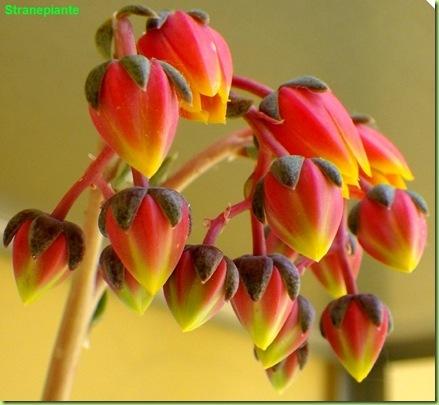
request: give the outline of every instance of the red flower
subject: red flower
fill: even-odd
[[[370,183],[374,185],[381,184],[389,184],[397,188],[406,189],[405,180],[409,181],[414,179],[413,175],[404,157],[395,145],[385,136],[369,125],[374,122],[371,117],[363,115],[354,115],[352,117],[362,141],[371,167],[371,176],[361,173],[364,178]]]
[[[281,255],[276,254],[269,256],[254,256],[246,255],[234,260],[240,275],[240,282],[238,290],[232,300],[232,305],[237,317],[250,334],[255,345],[264,350],[271,344],[278,334],[290,313],[299,290],[300,280],[298,272],[294,265]]]
[[[358,185],[359,167],[368,175],[370,175],[369,163],[359,135],[348,113],[326,84],[311,76],[303,76],[284,84],[279,89],[268,96],[261,102],[260,110],[272,118],[265,123],[267,127],[281,144],[293,155],[300,155],[308,158],[319,157],[326,159],[335,164],[342,174],[345,185]]]
[[[151,177],[159,168],[170,148],[174,138],[179,117],[178,112],[178,99],[171,80],[175,83],[175,75],[180,75],[172,67],[157,60],[149,60],[140,55],[132,55],[100,65],[90,72],[86,84],[86,95],[90,104],[89,111],[94,124],[105,142],[130,165],[146,176]],[[184,79],[178,82],[184,87]]]
[[[357,235],[359,242],[366,252],[379,261],[389,266],[404,272],[411,272],[416,268],[422,256],[425,247],[427,235],[427,226],[425,217],[428,211],[427,204],[421,196],[413,192],[396,189],[389,185],[378,185],[371,189],[363,200],[354,207],[349,216],[349,225],[353,233]]]
[[[324,311],[321,318],[320,328],[323,336],[329,343],[344,367],[358,382],[362,381],[369,373],[377,359],[383,346],[391,325],[390,311],[376,297],[370,294],[359,294],[355,295],[348,295],[331,302]]]
[[[6,247],[13,241],[13,265],[18,291],[23,302],[29,303],[40,297],[41,294],[63,279],[67,272],[76,268],[82,259],[84,252],[83,234],[80,228],[71,222],[59,220],[37,210],[24,210],[15,215],[9,222],[4,232],[3,242]]]
[[[155,295],[172,273],[183,251],[190,229],[190,216],[188,204],[180,194],[172,190],[163,188],[148,188],[134,187],[122,191],[107,200],[102,209],[99,220],[99,225],[102,233],[108,236],[115,252],[131,275],[143,286],[150,295]]]
[[[299,156],[287,156],[275,160],[263,181],[263,204],[267,221],[273,233],[293,250],[316,261],[321,259],[327,252],[337,232],[343,214],[343,199],[340,187],[342,180],[335,166],[329,162],[322,159],[305,159]]]
[[[212,123],[224,123],[231,84],[233,67],[231,55],[227,44],[220,34],[208,26],[208,16],[204,12],[196,11],[186,13],[181,11],[163,12],[158,19],[149,18],[147,30],[138,42],[139,52],[149,58],[157,58],[165,61],[179,69],[188,81],[193,95],[192,102],[182,101],[181,106],[182,115],[187,118]]]
[[[239,277],[235,264],[214,246],[204,245],[187,246],[181,257],[179,262],[173,273],[164,286],[164,294],[169,308],[182,329],[186,332],[197,328],[214,316],[235,293],[238,287]]]

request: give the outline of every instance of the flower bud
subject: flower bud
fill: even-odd
[[[414,179],[413,175],[404,157],[395,145],[385,136],[370,126],[374,122],[371,117],[364,115],[354,115],[352,118],[360,136],[371,167],[371,176],[363,175],[368,182],[374,185],[385,183],[402,189],[406,189],[405,180],[409,181]]]
[[[307,361],[308,355],[308,344],[306,343],[279,363],[265,370],[268,378],[269,378],[270,382],[279,394],[281,394],[290,386],[294,379],[294,378],[298,371],[303,369]]]
[[[344,259],[343,256],[346,255],[348,264],[351,272],[356,279],[361,265],[363,250],[361,246],[353,235],[349,234],[348,240],[346,246],[342,246],[338,243],[334,243],[334,248],[331,248],[327,254],[318,262],[313,263],[309,268],[329,294],[335,299],[347,294],[346,286],[343,274]]]
[[[315,316],[315,312],[308,300],[301,296],[298,296],[292,307],[289,315],[281,329],[276,337],[273,341],[265,350],[255,347],[255,353],[257,358],[262,364],[264,368],[269,368],[282,361],[304,344],[308,338],[310,333],[312,324]]]
[[[267,120],[266,125],[280,143],[287,149],[290,154],[299,155],[309,158],[316,156],[326,159],[334,163],[339,169],[345,183],[349,185],[358,185],[359,167],[368,175],[370,175],[370,169],[367,157],[359,135],[348,113],[326,84],[312,76],[303,76],[295,79],[280,86],[278,90],[267,96],[260,104],[260,110],[279,123]]]
[[[409,273],[413,271],[419,263],[425,247],[427,235],[427,226],[425,217],[428,212],[427,204],[421,196],[416,193],[410,191],[395,189],[391,186],[385,184],[376,186],[370,190],[365,198],[353,208],[349,216],[349,225],[352,232],[356,234],[359,242],[366,252],[379,261],[398,270]]]
[[[235,293],[238,287],[239,277],[235,264],[214,246],[204,245],[187,246],[180,259],[174,271],[164,286],[165,299],[174,317],[184,331],[190,331],[197,328],[214,316]]]
[[[187,12],[182,11],[162,12],[158,18],[149,18],[147,30],[139,40],[138,45],[139,52],[149,58],[157,58],[165,61],[176,67],[188,80],[193,96],[191,101],[183,100],[181,104],[181,114],[186,118],[207,123],[224,123],[231,84],[233,71],[231,54],[227,44],[218,32],[209,27],[209,19],[206,13],[199,10]]]
[[[256,256],[246,255],[234,260],[240,276],[239,288],[231,302],[236,315],[243,326],[249,333],[255,345],[264,350],[273,342],[289,315],[300,288],[300,276],[294,265],[283,256],[276,254],[269,256]]]
[[[159,168],[170,148],[174,138],[179,118],[177,93],[174,88],[176,84],[190,93],[190,91],[181,75],[168,65],[156,60],[149,60],[140,55],[130,55],[122,58],[101,64],[90,72],[85,85],[86,95],[89,104],[89,112],[96,128],[103,139],[116,153],[130,165],[147,177],[151,177]],[[178,80],[174,79],[177,74]]]
[[[379,355],[391,326],[390,311],[379,299],[370,294],[357,294],[355,295],[347,295],[331,302],[323,312],[320,323],[320,329],[323,336],[329,343],[342,364],[359,383],[368,375]]]
[[[121,301],[131,309],[139,314],[143,314],[153,300],[153,296],[148,293],[127,270],[114,251],[114,250],[110,244],[102,251],[99,262],[100,266],[100,272],[103,278],[112,290]]]
[[[38,210],[29,209],[20,212],[13,217],[6,226],[3,237],[4,246],[8,246],[13,239],[13,265],[18,291],[23,302],[29,303],[37,299],[44,292],[63,279],[69,270],[74,270],[82,260],[84,251],[83,231],[76,225],[67,221],[62,221]]]
[[[342,218],[343,208],[343,199],[340,187],[342,183],[341,177],[337,169],[330,162],[317,158],[308,159],[298,156],[287,156],[275,160],[263,181],[263,204],[268,224],[277,237],[298,253],[317,261],[321,259],[327,252],[336,234]]]
[[[114,250],[125,267],[131,274],[146,290],[151,295],[155,295],[169,277],[176,265],[182,253],[190,231],[190,217],[189,206],[182,196],[175,191],[164,188],[154,188],[132,187],[118,193],[104,203],[99,219],[99,226],[103,234],[109,238]]]

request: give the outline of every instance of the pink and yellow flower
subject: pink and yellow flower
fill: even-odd
[[[371,294],[359,294],[355,295],[347,295],[331,302],[324,311],[321,318],[320,329],[323,336],[329,343],[338,358],[347,371],[360,383],[367,376],[375,363],[380,353],[391,325],[390,313],[387,307]]]
[[[147,30],[137,43],[139,52],[149,58],[157,58],[165,61],[176,67],[188,81],[192,92],[192,102],[181,101],[181,113],[186,118],[207,123],[224,123],[231,85],[233,70],[231,54],[228,45],[219,33],[208,26],[208,15],[200,11],[185,12],[181,11],[163,12],[157,19],[149,18]]]
[[[106,201],[102,209],[99,220],[101,232],[109,238],[115,252],[131,275],[143,286],[150,295],[155,295],[172,273],[183,251],[190,229],[190,214],[188,204],[180,194],[170,189],[133,187],[120,192]]]
[[[159,168],[170,148],[174,138],[179,118],[178,109],[178,100],[176,92],[168,77],[169,69],[157,60],[149,60],[140,55],[132,55],[100,65],[89,73],[86,84],[86,93],[89,104],[89,112],[96,128],[103,139],[116,153],[130,165],[147,177],[151,177]]]
[[[212,318],[235,293],[238,287],[239,277],[235,264],[214,246],[206,245],[197,245],[195,246],[187,246],[181,257],[177,266],[164,286],[164,291],[166,302],[174,317],[184,332],[194,330]]]
[[[24,210],[15,215],[9,222],[4,232],[3,242],[6,247],[13,241],[13,268],[19,294],[24,303],[30,303],[38,298],[46,291],[62,280],[68,274],[69,270],[73,270],[79,265],[84,253],[83,233],[79,227],[71,222],[59,220],[38,210]]]
[[[370,168],[366,153],[359,135],[347,111],[325,83],[311,76],[303,76],[281,85],[279,89],[268,96],[261,102],[260,110],[272,118],[265,124],[279,142],[293,155],[300,155],[308,158],[315,157],[320,157],[331,161],[340,171],[344,181],[345,193],[347,193],[346,185],[358,185],[360,167],[367,175],[371,175]]]
[[[271,344],[278,334],[290,313],[298,293],[300,282],[298,271],[290,261],[281,255],[276,254],[269,256],[243,256],[234,260],[240,276],[240,281],[238,289],[231,301],[234,310],[240,322],[249,333],[255,345],[264,351]]]
[[[370,164],[371,170],[370,177],[363,173],[361,174],[371,185],[384,184],[388,184],[401,189],[406,189],[405,181],[412,181],[414,177],[403,155],[393,143],[385,136],[371,126],[373,119],[368,116],[362,115],[354,115],[352,118],[360,136]]]
[[[343,214],[343,199],[341,189],[342,180],[338,171],[331,163],[322,159],[306,159],[300,156],[287,156],[275,160],[263,181],[263,203],[267,221],[274,234],[295,251],[309,258],[318,261],[327,253],[337,232]]]
[[[427,204],[419,194],[404,190],[396,189],[389,185],[378,185],[371,189],[363,200],[354,207],[349,216],[349,225],[351,229],[357,236],[359,242],[366,252],[379,261],[398,270],[410,273],[416,268],[422,256],[426,244],[427,232],[426,216],[428,212]]]

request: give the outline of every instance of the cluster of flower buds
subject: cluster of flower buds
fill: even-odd
[[[307,299],[299,294],[302,273],[308,267],[333,298],[321,315],[320,328],[339,360],[351,375],[360,382],[366,377],[378,357],[390,328],[390,311],[375,295],[359,293],[356,281],[364,251],[382,263],[405,272],[412,272],[420,261],[426,242],[426,202],[418,194],[406,190],[406,184],[413,176],[402,154],[385,136],[372,127],[373,120],[363,115],[351,116],[325,82],[310,76],[295,78],[272,91],[259,84],[253,93],[262,97],[258,110],[246,100],[230,92],[233,72],[231,55],[225,40],[209,26],[209,16],[200,10],[155,12],[140,6],[126,6],[99,28],[96,38],[98,46],[109,59],[92,70],[87,78],[85,88],[91,118],[106,147],[106,158],[114,153],[133,170],[133,185],[115,193],[107,184],[101,188],[106,199],[101,208],[98,226],[111,243],[101,252],[98,274],[121,301],[141,315],[162,288],[169,309],[183,331],[191,331],[207,323],[229,300],[239,321],[250,335],[256,357],[273,386],[281,393],[288,387],[297,371],[305,366],[315,311]],[[256,167],[246,184],[242,208],[251,212],[253,253],[231,260],[217,248],[210,227],[203,244],[187,245],[191,227],[190,207],[182,195],[172,189],[148,185],[148,179],[158,171],[171,147],[180,117],[207,123],[224,123],[229,110],[231,116],[244,116],[255,134]],[[64,207],[51,215],[35,210],[22,211],[11,219],[4,233],[4,245],[13,241],[13,265],[19,292],[24,302],[30,302],[59,281],[79,264],[84,254],[82,230],[63,219],[68,210]],[[61,202],[69,207],[83,188],[102,182],[105,159],[101,156]],[[147,17],[146,31],[137,41],[128,18],[132,14]],[[348,199],[360,199],[348,214]],[[254,82],[248,80],[242,89],[251,91]],[[223,218],[224,226],[233,213],[231,208]]]

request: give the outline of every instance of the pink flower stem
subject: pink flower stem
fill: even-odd
[[[117,58],[121,58],[125,56],[133,55],[137,55],[136,41],[132,25],[128,18],[124,17],[118,18],[115,12],[113,16],[113,30],[114,34],[115,54]]]
[[[101,176],[94,181],[94,185],[100,190],[104,198],[107,199],[111,198],[115,193],[113,189],[109,183]]]
[[[267,129],[261,121],[261,114],[253,107],[246,113],[244,117],[248,123],[252,128],[255,132],[255,134],[260,144],[264,144],[278,157],[286,156],[290,155],[286,148],[279,143],[274,137],[271,132]]]
[[[229,221],[236,216],[249,209],[250,207],[250,199],[247,199],[228,207],[215,218],[209,221],[209,227],[202,244],[210,245],[214,245],[217,238]]]
[[[257,162],[253,173],[251,177],[253,182],[252,187],[250,194],[250,200],[252,199],[256,188],[257,183],[260,181],[267,171],[271,162],[272,155],[270,151],[262,144],[259,153]],[[266,246],[266,242],[264,230],[264,225],[254,216],[253,212],[250,212],[251,218],[252,237],[253,247],[253,255],[265,255],[267,250]]]
[[[50,215],[58,219],[63,220],[66,216],[74,203],[84,190],[90,186],[101,174],[115,153],[109,146],[105,146],[99,154],[97,158],[91,163],[84,173],[71,187],[62,198]]]
[[[341,262],[343,277],[345,282],[346,288],[348,294],[358,294],[358,287],[347,256],[348,231],[347,224],[347,202],[345,201],[344,211],[341,225],[336,236],[337,240],[339,238],[341,245]]]
[[[273,91],[270,87],[263,84],[255,80],[242,76],[234,75],[232,81],[232,87],[247,91],[255,95],[263,98],[269,94]]]
[[[140,173],[140,172],[133,168],[131,168],[133,180],[133,183],[135,186],[147,188],[149,184],[149,182],[147,178]]]

